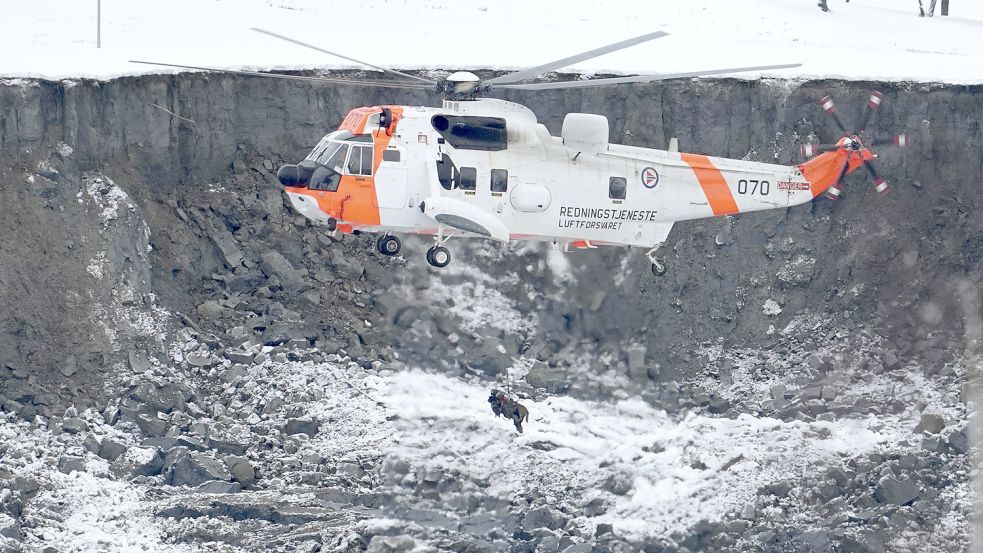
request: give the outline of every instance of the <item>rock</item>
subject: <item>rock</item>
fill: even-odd
[[[127,447],[121,443],[111,438],[103,439],[98,452],[98,456],[111,462],[114,461],[126,452]]]
[[[476,345],[465,352],[464,361],[472,368],[488,376],[494,376],[500,374],[504,369],[512,364],[511,356],[508,355],[506,350],[499,339],[492,337],[485,337],[480,344]]]
[[[169,453],[167,460],[171,466],[167,478],[169,484],[177,486],[196,486],[213,480],[230,481],[233,477],[224,463],[205,453],[188,451],[185,447],[180,449],[173,458]]]
[[[905,505],[909,504],[919,497],[919,490],[917,484],[913,481],[909,479],[898,480],[892,476],[884,476],[879,480],[875,490],[875,497],[877,501],[883,504]]]
[[[786,387],[780,384],[773,386],[770,390],[770,397],[775,400],[783,400],[786,392]]]
[[[554,530],[560,527],[563,523],[561,515],[553,509],[547,506],[529,510],[523,518],[522,526],[527,531],[538,528],[546,528]]]
[[[638,372],[643,372],[646,379],[647,379],[647,371],[645,371],[645,364],[646,348],[643,346],[634,346],[626,350],[629,371],[632,375]]]
[[[162,471],[164,457],[158,448],[148,447],[138,447],[128,448],[125,453],[116,459],[113,463],[111,468],[115,475],[122,477],[133,476],[153,476],[158,474]]]
[[[6,514],[0,513],[0,536],[2,536],[19,542],[23,540],[23,534],[19,525],[16,520]],[[15,549],[11,549],[10,551],[19,551],[19,548]],[[0,540],[0,546],[3,545],[2,540]]]
[[[203,368],[210,367],[215,363],[213,359],[207,355],[203,355],[191,354],[186,357],[188,363],[193,366]]]
[[[62,420],[62,430],[69,433],[77,434],[88,431],[88,424],[83,420],[76,418],[67,418]]]
[[[599,523],[596,527],[595,536],[600,536],[613,533],[613,525],[609,523]]]
[[[74,471],[77,472],[84,472],[86,467],[86,462],[84,457],[68,455],[66,455],[59,458],[58,463],[58,470],[65,474],[69,474]]]
[[[790,288],[798,286],[807,286],[812,280],[816,261],[814,258],[798,255],[795,258],[785,264],[781,270],[776,275],[781,288]]]
[[[208,235],[212,242],[220,252],[227,267],[233,269],[241,266],[243,259],[243,255],[231,232],[223,226],[219,226],[212,228]]]
[[[336,249],[331,252],[331,263],[334,267],[337,274],[346,279],[352,281],[358,280],[364,272],[364,267],[360,264],[350,259],[339,249]]]
[[[411,537],[403,535],[397,536],[384,536],[378,535],[371,538],[367,549],[367,553],[396,553],[410,551],[416,547],[416,541]]]
[[[217,320],[222,318],[225,308],[221,306],[217,300],[207,300],[206,301],[198,305],[195,311],[200,318],[207,320]]]
[[[587,543],[582,543],[580,544],[574,544],[569,546],[562,550],[562,553],[591,553],[594,549],[592,545]]]
[[[146,352],[142,351],[131,350],[128,355],[129,366],[134,373],[142,373],[150,369],[151,365]]]
[[[950,433],[947,442],[950,448],[957,453],[964,454],[968,452],[969,448],[968,436],[966,430],[966,428]]]
[[[621,474],[613,474],[605,480],[601,488],[615,495],[624,496],[633,489],[633,484],[631,480],[627,475]]]
[[[233,479],[244,487],[247,487],[256,480],[255,470],[247,458],[239,456],[231,455],[225,458],[225,463],[231,474]]]
[[[236,493],[242,490],[239,482],[228,482],[215,480],[204,483],[196,487],[194,491],[199,493],[216,494],[223,494]]]
[[[10,491],[19,492],[23,495],[28,495],[40,490],[40,483],[35,479],[31,477],[23,477],[19,476],[14,478],[13,482],[9,483]]]
[[[163,436],[167,433],[168,427],[168,423],[156,416],[141,414],[136,417],[136,424],[147,437],[158,437]]]
[[[883,366],[885,370],[893,370],[901,366],[901,364],[896,354],[892,351],[888,349],[881,357],[882,366]]]
[[[60,370],[61,374],[66,377],[70,377],[76,373],[79,369],[76,357],[74,354],[69,354],[64,363],[61,365]]]
[[[99,451],[101,446],[99,441],[94,435],[90,434],[85,437],[82,445],[85,450],[97,455]]]
[[[914,430],[916,433],[920,433],[924,432],[932,434],[939,434],[944,429],[945,421],[941,415],[934,413],[922,413],[920,421]]]
[[[224,354],[225,357],[234,363],[250,365],[255,357],[255,354],[250,352],[226,350]]]
[[[266,280],[263,274],[258,271],[254,270],[235,274],[226,280],[226,287],[229,292],[234,293],[241,293],[254,291],[262,285]]]
[[[316,436],[319,430],[319,426],[317,422],[310,418],[294,418],[286,420],[287,421],[283,428],[283,432],[288,435],[305,434],[311,437]]]
[[[558,394],[565,393],[570,387],[566,370],[561,367],[551,367],[544,363],[537,361],[533,365],[529,370],[525,378],[527,383],[536,388],[544,388],[549,394]]]
[[[278,279],[282,288],[290,292],[299,293],[310,287],[306,280],[290,263],[283,255],[274,250],[269,250],[261,254],[261,259],[260,270],[268,277],[276,276]]]
[[[765,492],[780,498],[787,497],[793,487],[793,481],[786,480],[771,484],[765,487]]]
[[[837,392],[835,388],[831,386],[823,386],[821,390],[821,397],[823,400],[830,401],[835,400],[836,396],[837,396]]]

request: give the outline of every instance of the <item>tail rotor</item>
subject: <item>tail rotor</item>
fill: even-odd
[[[836,144],[802,144],[801,149],[802,156],[809,158],[828,152],[842,151],[846,154],[843,160],[843,166],[835,183],[826,190],[826,197],[835,200],[842,199],[844,195],[844,177],[853,169],[863,164],[871,178],[876,192],[883,197],[889,190],[889,182],[879,174],[872,161],[877,157],[869,148],[864,135],[873,115],[880,107],[883,101],[883,94],[878,91],[872,91],[865,104],[860,121],[860,126],[851,132],[840,118],[831,95],[824,96],[819,102],[823,110],[833,121],[842,134]],[[885,140],[870,141],[869,145],[875,147],[892,145],[902,148],[909,146],[910,138],[905,134],[896,134]]]

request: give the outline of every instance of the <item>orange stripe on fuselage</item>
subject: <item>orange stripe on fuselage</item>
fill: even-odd
[[[736,202],[721,171],[715,167],[707,156],[695,154],[681,153],[680,158],[692,168],[715,216],[734,214],[739,212]]]

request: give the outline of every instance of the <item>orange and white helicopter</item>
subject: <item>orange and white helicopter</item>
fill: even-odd
[[[841,178],[863,164],[871,171],[878,192],[886,193],[888,185],[871,166],[873,155],[864,143],[864,128],[883,97],[875,91],[868,100],[860,128],[851,132],[841,123],[831,98],[822,99],[823,109],[832,116],[844,135],[835,145],[805,146],[806,155],[821,154],[798,166],[786,166],[679,152],[674,138],[667,151],[608,143],[609,124],[602,114],[571,113],[565,116],[560,137],[552,136],[531,110],[519,104],[480,96],[494,89],[536,90],[599,86],[792,67],[798,64],[734,68],[683,73],[555,82],[518,83],[569,65],[666,35],[659,31],[484,81],[471,72],[459,71],[437,81],[368,64],[282,35],[255,29],[266,34],[398,76],[401,81],[361,81],[163,64],[159,65],[309,81],[432,90],[447,95],[441,107],[391,105],[353,108],[336,131],[326,134],[302,162],[281,166],[277,175],[295,209],[306,217],[339,232],[380,232],[377,248],[389,257],[398,254],[402,245],[395,233],[433,235],[434,243],[425,258],[434,268],[448,265],[452,256],[444,244],[454,236],[482,237],[503,242],[514,240],[550,241],[578,249],[612,245],[646,247],[654,274],[663,275],[666,266],[655,255],[677,221],[788,207],[810,201],[825,192],[834,199],[842,196]],[[901,134],[893,142],[904,147],[907,138]]]

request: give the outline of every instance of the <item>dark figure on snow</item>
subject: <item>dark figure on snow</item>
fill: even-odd
[[[529,416],[528,409],[524,406],[513,400],[500,390],[493,389],[488,399],[493,412],[497,416],[504,416],[512,420],[518,432],[523,433],[522,422],[527,421]]]

